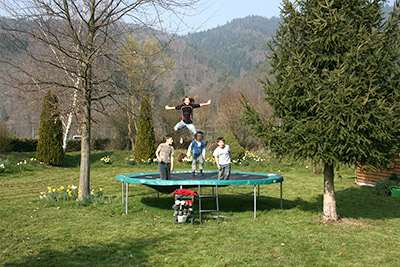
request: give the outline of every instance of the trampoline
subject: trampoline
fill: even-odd
[[[198,186],[199,190],[201,186],[210,186],[214,187],[241,185],[254,185],[254,218],[256,218],[257,185],[258,187],[258,197],[260,190],[260,185],[274,184],[279,183],[280,185],[280,206],[282,209],[282,187],[283,177],[277,174],[248,172],[232,171],[229,180],[218,180],[218,171],[204,171],[204,176],[197,174],[194,178],[191,171],[177,171],[172,173],[171,174],[171,180],[161,180],[159,172],[143,173],[137,173],[122,175],[117,175],[115,179],[122,182],[122,203],[125,204],[125,213],[128,214],[128,202],[129,184],[140,184],[148,186],[162,193],[172,193],[175,189],[185,187],[185,188]],[[125,192],[125,198],[124,195],[124,190]]]

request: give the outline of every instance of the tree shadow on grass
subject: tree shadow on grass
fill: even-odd
[[[67,249],[64,252],[48,249],[41,250],[39,253],[34,255],[21,257],[21,259],[15,262],[6,263],[5,266],[91,266],[138,266],[151,265],[151,266],[163,264],[163,262],[150,262],[150,256],[157,254],[157,253],[162,245],[160,240],[171,239],[170,234],[169,236],[149,238],[119,239],[112,243],[96,244],[89,244],[86,246],[79,246]],[[178,252],[170,248],[168,251],[162,251],[166,254]]]
[[[70,168],[81,166],[80,165],[81,156],[80,153],[74,153],[72,154],[66,154],[65,157],[64,161],[61,167],[65,167]],[[110,158],[113,154],[113,151],[103,151],[105,152],[101,152],[91,153],[90,162],[92,164],[100,161],[101,158],[105,156],[110,156]]]
[[[336,191],[336,199],[338,212],[341,218],[362,219],[369,219],[376,220],[387,219],[400,218],[400,199],[388,196],[381,196],[377,195],[374,188],[366,187],[352,187]],[[323,195],[321,193],[314,201],[322,213]]]
[[[400,199],[387,196],[378,196],[373,188],[365,187],[350,187],[345,189],[336,191],[336,197],[338,213],[342,218],[379,220],[384,219],[400,218]],[[254,210],[253,202],[253,193],[243,193],[230,195],[224,194],[219,196],[220,212],[246,212]],[[313,201],[306,201],[299,197],[293,200],[285,199],[285,195],[283,195],[283,210],[288,210],[297,208],[303,211],[311,212],[322,215],[323,207],[323,195],[319,194]],[[140,200],[143,204],[162,209],[172,209],[173,202],[173,195],[160,195],[160,198],[155,197],[155,195],[144,197]],[[261,196],[257,200],[257,211],[267,211],[280,209],[280,198]],[[205,199],[202,203],[203,207],[212,209],[215,208],[215,199]],[[194,204],[197,211],[197,198]]]

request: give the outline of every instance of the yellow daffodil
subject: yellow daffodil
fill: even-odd
[[[64,188],[65,187],[61,186],[60,189],[63,190]]]
[[[53,192],[57,191],[55,190],[57,189],[52,189]]]
[[[100,188],[99,191],[103,191],[103,188]]]
[[[49,186],[46,188],[49,190],[51,190],[51,187]]]

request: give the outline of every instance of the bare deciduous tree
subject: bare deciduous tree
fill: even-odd
[[[16,20],[16,24],[3,25],[3,30],[12,35],[28,39],[30,43],[26,50],[31,64],[24,64],[12,58],[1,58],[10,66],[9,70],[10,78],[15,82],[22,83],[31,90],[47,87],[56,88],[73,98],[75,92],[77,96],[76,111],[80,117],[82,137],[80,173],[80,199],[88,196],[90,189],[90,134],[93,102],[110,96],[118,91],[118,87],[110,82],[111,78],[101,67],[118,63],[113,55],[113,51],[117,49],[120,36],[129,30],[128,26],[135,29],[146,28],[156,22],[162,23],[162,17],[175,16],[180,21],[181,11],[193,7],[199,0],[168,0],[164,1],[148,0],[129,1],[125,0],[53,0],[46,1],[35,0],[1,0],[0,4],[2,9],[8,12]],[[131,24],[123,23],[124,19]],[[46,70],[41,73],[38,69]],[[36,45],[40,49],[33,49]]]

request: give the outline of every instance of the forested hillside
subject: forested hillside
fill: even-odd
[[[200,109],[195,116],[195,122],[212,136],[223,134],[228,130],[234,131],[235,136],[244,144],[250,135],[243,127],[239,121],[240,117],[240,92],[244,92],[260,105],[268,114],[269,110],[260,100],[262,96],[262,87],[258,80],[264,76],[268,67],[265,57],[267,50],[266,41],[273,36],[279,25],[280,19],[275,17],[269,18],[258,16],[250,16],[243,18],[235,19],[224,25],[204,31],[176,37],[166,47],[165,52],[170,58],[173,63],[171,68],[155,85],[154,105],[153,110],[155,127],[157,139],[170,131],[179,118],[179,114],[173,111],[165,112],[163,108],[166,104],[174,105],[180,102],[182,95],[194,96],[197,102],[203,102],[212,99],[213,103],[211,107]],[[14,134],[18,137],[35,137],[38,133],[40,106],[43,94],[35,92],[27,93],[11,87],[7,84],[0,82],[0,121],[5,122]],[[125,124],[126,118],[122,115],[127,113],[111,100],[106,106],[102,106],[101,112],[95,112],[93,117],[96,122],[92,129],[94,137],[112,137],[119,136],[126,139],[127,132]],[[28,46],[34,47],[32,40],[17,39],[0,31],[0,57],[4,56],[19,57],[24,62],[24,55],[21,51]],[[58,96],[66,105],[70,104],[70,95],[62,94]],[[0,62],[0,75],[6,75],[6,66]],[[78,125],[76,118],[73,134],[77,134]],[[391,7],[385,6],[385,12],[391,11]],[[0,22],[7,19],[0,17]],[[136,38],[143,38],[140,34]]]
[[[208,64],[215,70],[220,70],[227,75],[232,75],[237,77],[246,72],[263,63],[265,59],[264,53],[268,50],[264,42],[274,34],[279,25],[279,18],[273,17],[269,19],[259,16],[249,16],[241,19],[235,19],[223,26],[201,32],[188,35],[185,39],[191,45],[206,52],[211,59]]]
[[[184,36],[178,36],[170,43],[166,50],[173,62],[173,66],[170,72],[163,77],[157,84],[157,94],[155,99],[154,112],[156,119],[157,129],[162,126],[166,128],[171,125],[157,121],[166,103],[175,104],[179,101],[182,93],[194,96],[197,101],[205,101],[210,98],[216,103],[225,96],[228,91],[237,91],[241,90],[254,91],[257,96],[261,91],[261,86],[256,82],[257,78],[251,73],[244,75],[256,67],[259,69],[265,61],[265,54],[266,50],[265,39],[271,37],[278,25],[279,21],[276,17],[269,19],[257,16],[250,16],[242,19],[236,19],[225,25],[209,30]],[[36,137],[39,123],[39,108],[35,108],[40,101],[41,95],[36,93],[29,95],[9,87],[5,83],[0,83],[0,119],[7,124],[17,137]],[[115,114],[119,114],[117,105],[104,113],[112,119],[98,119],[96,124],[93,128],[95,136],[114,136],[117,118]],[[24,48],[29,45],[29,41],[22,39],[18,40],[1,32],[0,47],[1,55],[24,57],[23,53],[19,51],[18,47]],[[211,114],[203,116],[216,116],[216,106],[214,104]],[[171,122],[179,118],[178,114],[167,114],[172,117]],[[183,87],[180,92],[175,91],[180,82]],[[3,18],[1,18],[9,23],[14,22]],[[0,64],[0,68],[6,68],[4,64]],[[211,128],[215,127],[215,120],[211,120],[214,122]],[[104,116],[104,114],[99,114],[96,116]],[[102,131],[97,131],[98,127]]]

